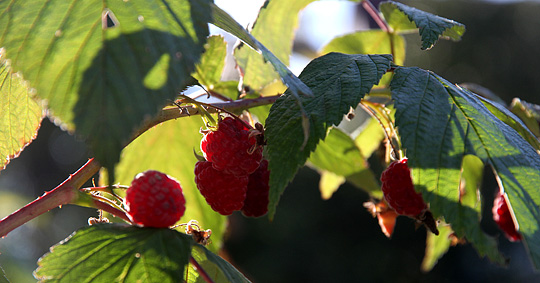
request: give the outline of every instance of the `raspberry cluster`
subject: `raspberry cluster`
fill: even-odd
[[[185,211],[185,200],[181,186],[179,182],[165,174],[154,170],[149,170],[137,175],[126,192],[126,196],[124,200],[129,219],[135,224],[147,227],[165,228],[174,225],[183,215]]]
[[[236,211],[241,211],[245,216],[260,217],[267,213],[269,187],[268,183],[269,179],[268,162],[262,157],[262,147],[257,140],[258,131],[249,128],[240,120],[231,117],[227,117],[218,123],[217,130],[206,133],[201,141],[201,148],[205,159],[196,163],[195,168],[195,181],[199,190],[213,210],[223,215],[229,215]]]
[[[508,239],[513,242],[518,241],[522,239],[522,235],[517,231],[510,211],[507,202],[505,198],[504,193],[499,192],[495,198],[493,208],[492,210],[493,214],[493,218]]]

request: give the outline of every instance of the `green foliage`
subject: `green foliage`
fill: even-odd
[[[396,124],[400,131],[403,145],[410,160],[415,185],[423,194],[425,200],[431,204],[431,208],[435,216],[444,216],[446,220],[460,237],[465,236],[481,253],[498,262],[503,260],[496,251],[495,242],[484,234],[479,227],[479,212],[459,203],[462,162],[465,155],[469,154],[474,155],[493,167],[503,189],[507,193],[519,225],[519,230],[525,238],[535,265],[540,264],[540,251],[539,216],[540,195],[535,188],[540,176],[540,163],[537,152],[521,135],[491,112],[475,94],[452,84],[433,73],[416,68],[397,68],[391,85],[393,97],[396,101]]]
[[[270,62],[284,83],[288,86],[291,93],[298,98],[301,94],[306,95],[311,95],[311,90],[288,69],[278,58],[256,39],[238,23],[229,15],[224,11],[215,5],[212,5],[212,12],[213,18],[212,22],[213,24],[234,35],[240,39],[246,44],[256,51],[261,53],[261,54],[266,61]]]
[[[203,50],[203,45],[206,40],[210,11],[209,1],[203,0],[165,1],[157,3],[149,1],[109,1],[106,6],[100,1],[71,2],[67,1],[45,1],[28,1],[0,2],[0,45],[5,48],[7,58],[11,58],[14,71],[21,71],[37,92],[38,97],[47,101],[51,113],[70,129],[87,138],[96,158],[111,172],[118,161],[120,151],[130,138],[132,133],[147,116],[154,115],[187,84],[194,66]],[[112,23],[107,25],[107,15]],[[114,177],[111,173],[111,183]]]
[[[431,49],[440,37],[447,38],[457,41],[460,40],[465,31],[465,27],[463,24],[422,11],[397,2],[389,1],[380,4],[380,9],[390,27],[397,32],[406,32],[418,28],[422,42],[422,49],[427,50]]]
[[[337,128],[331,128],[323,142],[320,142],[315,150],[310,156],[309,161],[319,169],[334,173],[337,176],[342,176],[360,188],[370,192],[380,191],[380,188],[373,173],[369,170],[367,162],[363,157],[362,153],[350,136]],[[327,173],[326,178],[331,178]]]
[[[451,245],[451,239],[450,237],[453,232],[450,225],[444,224],[438,224],[439,236],[432,233],[427,234],[425,255],[421,267],[422,271],[427,272],[431,270],[436,264],[439,259],[447,252]]]
[[[338,124],[349,111],[351,107],[355,107],[366,94],[377,84],[384,73],[389,69],[391,61],[391,55],[349,55],[338,53],[330,53],[314,60],[306,67],[299,77],[315,94],[311,97],[303,97],[298,101],[289,90],[275,102],[266,121],[266,136],[268,140],[267,152],[269,157],[270,183],[270,193],[269,216],[273,215],[281,194],[298,169],[303,165],[320,140],[325,138],[329,127]],[[309,122],[309,138],[304,141],[304,131],[306,127],[303,123],[307,118]]]
[[[50,252],[40,259],[38,263],[39,266],[34,275],[42,282],[178,282],[183,275],[184,266],[188,264],[192,242],[191,237],[169,229],[142,228],[112,224],[98,224],[77,231],[65,240],[52,247]]]
[[[192,249],[192,256],[203,268],[214,282],[250,282],[246,277],[237,270],[229,263],[222,258],[211,252],[201,245],[194,245]],[[189,264],[186,282],[206,282],[201,278],[199,273],[193,268],[193,265]]]
[[[14,74],[0,49],[0,155],[2,158],[0,161],[0,169],[8,164],[11,158],[17,157],[27,144],[29,144],[35,137],[43,116],[41,107],[34,98],[27,84],[19,74]]]
[[[122,152],[122,158],[116,169],[116,180],[120,184],[129,186],[136,174],[149,170],[157,170],[176,178],[181,184],[186,201],[186,211],[180,222],[186,223],[195,218],[203,228],[212,230],[212,242],[209,248],[216,252],[220,249],[225,227],[225,217],[212,210],[198,190],[194,181],[194,167],[197,160],[194,154],[194,150],[198,150],[202,135],[197,134],[204,123],[200,117],[194,116],[166,122],[159,125],[146,132],[126,147]],[[107,180],[103,171],[100,180]]]
[[[287,65],[289,64],[289,57],[292,51],[294,32],[298,24],[298,13],[306,6],[315,0],[302,0],[298,1],[280,0],[268,1],[264,4],[250,33],[269,49],[282,62]],[[263,60],[260,55],[254,50],[242,46],[234,52],[239,67],[243,69],[243,84],[249,86],[255,90],[259,90],[273,81],[279,79],[280,75],[274,71],[271,65]]]

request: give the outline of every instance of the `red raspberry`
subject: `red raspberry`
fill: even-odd
[[[256,137],[249,137],[250,131],[242,122],[234,118],[227,117],[218,123],[218,129],[205,134],[201,142],[201,149],[206,160],[212,162],[213,167],[226,173],[239,176],[243,175],[246,176],[254,172],[259,166],[262,156],[262,147],[257,146],[257,142]]]
[[[416,192],[411,178],[411,174],[407,164],[407,157],[401,160],[392,162],[385,171],[381,174],[382,188],[383,194],[387,202],[398,214],[416,217],[420,215],[427,206],[423,200],[421,194]]]
[[[198,161],[195,166],[195,181],[199,190],[213,210],[218,212],[223,215],[230,215],[234,211],[239,210],[243,207],[247,189],[249,178],[247,175],[243,176],[237,176],[225,173],[214,168],[212,162],[206,161]]]
[[[242,211],[245,216],[252,217],[258,217],[262,216],[266,214],[268,210],[269,196],[269,182],[270,172],[268,169],[268,161],[265,159],[263,159],[260,164],[259,168],[253,173],[249,176],[249,180],[246,197]]]
[[[157,171],[149,170],[138,174],[132,182],[126,193],[125,204],[129,219],[135,224],[148,227],[165,228],[174,225],[183,215],[185,211],[185,200],[182,189],[179,182],[165,174]]]
[[[503,193],[499,192],[495,198],[494,203],[492,210],[493,214],[493,218],[508,239],[513,242],[521,240],[522,238],[521,234],[517,231],[513,220],[506,200]]]

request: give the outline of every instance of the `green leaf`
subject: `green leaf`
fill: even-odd
[[[0,265],[0,283],[8,283],[10,282],[5,275],[5,273],[2,267]]]
[[[536,150],[514,129],[491,112],[477,95],[450,83],[434,73],[416,68],[397,68],[391,86],[396,108],[396,123],[408,157],[416,188],[423,193],[424,199],[430,203],[430,208],[436,217],[443,216],[459,237],[465,236],[477,249],[481,255],[485,255],[498,262],[504,261],[497,251],[495,241],[487,236],[481,231],[479,223],[480,216],[479,211],[459,202],[462,165],[464,156],[470,154],[476,156],[493,167],[503,189],[507,193],[518,223],[535,265],[540,267],[540,193],[537,189],[540,178],[540,159]]]
[[[289,90],[275,102],[266,121],[266,135],[268,142],[267,151],[269,159],[270,181],[270,193],[269,216],[272,217],[280,197],[289,181],[293,178],[296,172],[305,162],[320,140],[325,138],[329,127],[340,123],[344,115],[348,113],[351,107],[356,107],[365,94],[369,92],[373,86],[377,84],[384,73],[389,69],[391,61],[391,55],[349,55],[338,53],[329,53],[310,62],[300,75],[300,79],[313,90],[314,97],[301,97],[300,102],[293,96]],[[309,136],[304,145],[304,128],[303,121],[309,121]],[[303,104],[303,110],[299,107],[299,103]]]
[[[433,269],[437,262],[443,255],[447,253],[452,243],[450,236],[453,232],[450,225],[444,224],[439,224],[437,228],[438,228],[439,232],[439,236],[432,233],[427,233],[426,246],[425,254],[421,266],[421,270],[424,272],[428,272]]]
[[[291,55],[294,36],[294,33],[298,25],[298,13],[314,0],[299,0],[295,1],[283,0],[273,0],[271,1],[266,1],[260,11],[257,19],[251,32],[251,35],[256,38],[270,50],[282,62],[287,66],[289,63],[289,56]],[[265,62],[259,53],[252,49],[249,49],[244,46],[240,46],[235,52],[237,63],[243,71],[243,83],[255,90],[259,90],[280,77],[273,68],[270,63]]]
[[[375,118],[368,118],[367,124],[354,140],[355,143],[360,150],[364,159],[368,159],[379,147],[381,143],[385,138],[385,135],[381,125],[379,123]]]
[[[59,0],[45,1],[32,0],[28,1],[0,1],[0,45],[6,49],[6,58],[12,59],[13,71],[21,71],[24,77],[36,90],[39,97],[47,101],[51,114],[71,130],[75,129],[79,135],[86,137],[98,161],[111,171],[118,160],[121,149],[130,138],[132,133],[146,117],[154,115],[187,84],[195,64],[199,60],[208,31],[208,23],[211,17],[210,0],[155,1],[69,1]]]
[[[130,185],[136,174],[149,170],[156,170],[167,174],[178,180],[182,187],[186,201],[186,211],[180,222],[186,223],[191,219],[197,220],[202,228],[212,230],[212,235],[210,247],[213,251],[218,251],[221,245],[224,231],[226,218],[212,210],[198,190],[195,183],[194,167],[197,160],[193,151],[199,147],[202,136],[197,134],[204,124],[201,118],[197,116],[193,116],[165,122],[149,130],[135,140],[122,151],[121,160],[116,168],[117,182],[123,185]],[[101,171],[100,180],[107,180],[105,172]]]
[[[326,54],[332,52],[338,52],[348,54],[393,54],[393,60],[396,65],[404,65],[405,55],[405,42],[403,36],[382,31],[383,30],[368,30],[354,33],[335,38],[322,49],[321,54]],[[388,86],[391,80],[392,74],[388,73],[384,75],[379,84],[381,86]]]
[[[346,180],[345,177],[336,174],[330,171],[320,170],[320,175],[319,188],[321,195],[321,199],[327,200],[331,198],[332,196]]]
[[[318,168],[346,178],[359,187],[367,191],[378,191],[380,188],[375,179],[375,177],[368,167],[367,163],[358,147],[349,135],[337,128],[332,128],[328,133],[325,139],[318,144],[316,149],[309,158],[309,162]]]
[[[288,69],[279,59],[262,44],[258,41],[246,30],[228,14],[217,6],[216,5],[212,5],[213,24],[222,29],[233,34],[253,49],[261,54],[266,61],[270,62],[279,75],[284,84],[288,86],[292,94],[299,99],[301,94],[310,96],[312,94],[311,90]]]
[[[421,37],[423,50],[430,50],[440,37],[444,38],[448,38],[456,41],[460,40],[465,31],[465,26],[458,22],[434,15],[400,3],[391,1],[381,3],[379,8],[384,16],[386,21],[393,30],[398,32],[411,30],[416,27],[419,28],[419,33]]]
[[[225,64],[225,60],[227,52],[227,44],[222,36],[218,35],[209,37],[205,45],[205,51],[202,56],[200,62],[195,67],[195,71],[192,76],[196,79],[209,90],[212,90],[214,85],[215,85],[221,81],[221,77]]]
[[[526,126],[536,137],[540,137],[540,127],[539,123],[540,117],[540,113],[537,112],[537,110],[531,108],[531,104],[521,100],[518,98],[514,98],[510,107],[511,112],[520,118]]]
[[[41,107],[37,102],[32,94],[27,84],[19,74],[14,74],[9,63],[5,60],[3,52],[0,49],[0,155],[2,158],[0,161],[0,171],[9,163],[11,158],[16,158],[20,153],[36,136],[43,116]]]
[[[114,224],[99,224],[83,228],[73,233],[70,237],[51,248],[51,252],[43,256],[38,262],[38,268],[35,272],[35,277],[42,282],[161,282],[178,282],[183,276],[184,266],[188,263],[192,242],[191,237],[170,229],[141,228]]]
[[[192,256],[202,267],[214,282],[250,282],[247,278],[229,263],[222,258],[200,245],[194,245],[192,251]],[[186,282],[205,282],[190,263]]]

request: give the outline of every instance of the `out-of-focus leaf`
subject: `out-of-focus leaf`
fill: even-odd
[[[235,283],[249,283],[250,281],[233,266],[222,258],[200,245],[194,245],[192,251],[192,256],[201,266],[214,282]],[[194,269],[192,263],[188,267],[186,282],[198,282],[205,283],[206,281],[202,279],[199,273]]]
[[[305,95],[310,96],[313,92],[300,80],[271,52],[229,15],[224,11],[215,5],[212,5],[213,24],[222,29],[233,34],[256,51],[259,52],[266,61],[270,62],[281,79],[288,87],[292,95],[298,99],[301,95]]]
[[[385,135],[378,121],[374,118],[370,118],[367,123],[367,124],[354,140],[355,144],[360,150],[364,158],[365,159],[369,158],[379,147],[381,143],[385,138]]]
[[[97,224],[77,231],[60,243],[52,247],[50,252],[43,256],[38,262],[38,268],[35,272],[35,277],[41,282],[90,282],[154,282],[158,283],[169,282],[178,282],[182,278],[184,266],[188,264],[192,242],[191,237],[170,229],[140,228],[131,226],[112,224]]]
[[[329,200],[332,196],[338,189],[346,180],[345,177],[336,174],[330,171],[325,170],[321,170],[320,173],[319,189],[321,194],[321,198],[325,200]]]
[[[194,181],[194,167],[197,160],[194,154],[193,150],[199,151],[199,146],[202,136],[197,134],[204,124],[199,116],[193,116],[165,122],[149,130],[135,140],[122,151],[121,160],[117,166],[117,182],[123,185],[130,185],[136,174],[149,170],[156,170],[167,174],[178,180],[182,187],[186,201],[186,212],[180,221],[185,223],[193,219],[198,221],[202,228],[212,230],[212,242],[209,247],[212,251],[218,251],[221,246],[225,225],[226,218],[212,210],[198,190]],[[107,180],[105,173],[102,170],[100,180]]]
[[[0,159],[0,171],[6,166],[12,158],[16,158],[20,153],[36,136],[43,116],[41,107],[37,102],[31,92],[28,85],[19,74],[14,74],[8,62],[4,57],[5,55],[0,49]]]
[[[421,266],[421,270],[424,272],[428,272],[433,269],[433,268],[441,257],[446,254],[450,247],[452,243],[450,236],[453,232],[450,226],[451,225],[443,224],[442,225],[438,225],[439,235],[436,235],[432,233],[427,233],[425,254]]]
[[[70,130],[76,130],[79,135],[87,138],[97,160],[111,172],[118,161],[120,151],[136,128],[140,126],[145,118],[154,115],[190,82],[190,75],[203,50],[203,45],[208,34],[208,23],[211,17],[210,0],[152,1],[75,1],[55,0],[49,1],[28,0],[24,1],[0,1],[0,44],[5,50],[6,58],[10,59],[15,72],[21,72],[35,90],[38,97],[48,102],[49,113]]]
[[[396,109],[396,124],[409,160],[415,186],[422,193],[425,200],[431,204],[430,208],[436,217],[444,216],[445,220],[451,225],[458,237],[465,237],[474,245],[481,255],[485,255],[497,262],[503,262],[503,258],[497,250],[495,241],[481,231],[479,223],[480,216],[477,208],[473,208],[459,198],[463,160],[466,155],[473,155],[492,166],[502,188],[507,194],[519,226],[519,231],[524,237],[534,264],[540,267],[540,194],[537,189],[540,178],[540,158],[535,148],[506,121],[502,121],[488,109],[482,99],[470,92],[448,82],[434,73],[416,68],[397,68],[391,86]]]
[[[347,114],[351,107],[356,107],[362,98],[377,84],[384,73],[389,69],[391,61],[391,55],[349,55],[338,53],[330,53],[311,61],[299,77],[313,90],[314,96],[301,98],[300,102],[293,96],[289,90],[273,104],[269,115],[266,121],[266,131],[265,135],[268,141],[267,149],[269,161],[270,179],[270,193],[269,216],[272,217],[279,199],[287,184],[294,176],[299,167],[303,166],[311,152],[315,150],[318,142],[326,137],[328,128],[341,122],[343,115]],[[305,121],[309,122],[309,132],[308,140],[304,142],[305,132]]]
[[[511,112],[518,116],[532,133],[538,138],[540,137],[540,125],[539,127],[540,114],[533,109],[530,108],[528,103],[524,103],[518,98],[514,98],[510,107]]]
[[[227,50],[227,44],[221,35],[216,35],[208,38],[206,44],[204,45],[205,51],[202,55],[199,63],[195,65],[195,72],[193,73],[193,77],[198,80],[199,83],[205,86],[208,90],[212,90],[214,85],[220,82],[223,69],[225,65],[225,61]]]
[[[456,41],[460,40],[465,31],[465,26],[458,22],[434,15],[400,3],[392,1],[380,3],[379,8],[388,24],[394,31],[401,32],[406,32],[418,28],[422,42],[422,49],[427,50],[433,47],[439,38],[448,38]]]
[[[289,63],[289,57],[291,54],[294,35],[295,30],[298,24],[298,15],[301,10],[315,0],[298,0],[294,1],[284,0],[273,0],[265,2],[260,11],[257,19],[251,32],[251,35],[258,39],[265,46],[282,62],[287,66]],[[279,78],[279,74],[274,71],[271,64],[267,63],[255,50],[240,46],[235,52],[235,56],[239,67],[243,69],[243,84],[251,87],[252,89],[259,90],[273,81]]]

